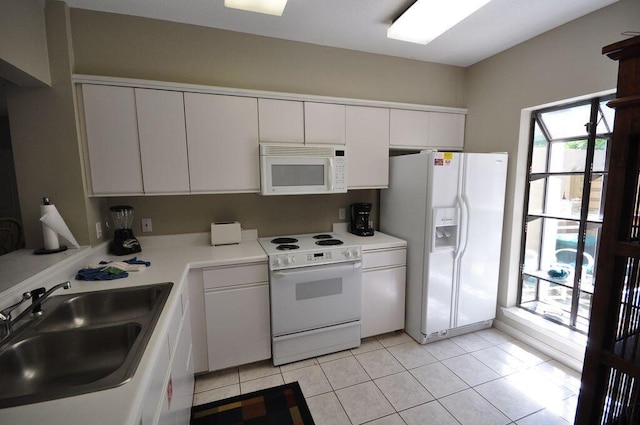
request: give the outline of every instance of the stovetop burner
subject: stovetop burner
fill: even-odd
[[[329,234],[320,234],[313,236],[313,239],[330,239],[333,237]]]
[[[299,239],[288,237],[280,237],[272,240],[271,239],[271,243],[276,244],[291,244],[299,241],[297,240]]]
[[[290,250],[295,250],[301,248],[297,245],[289,244],[281,244],[276,247],[277,250],[287,251]],[[295,239],[294,240],[295,242]]]
[[[344,243],[340,240],[334,239],[321,239],[323,240],[316,241],[315,244],[317,245],[326,246],[337,245],[341,245]]]

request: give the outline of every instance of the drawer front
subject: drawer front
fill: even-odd
[[[382,250],[366,252],[368,251],[363,251],[363,268],[367,269],[391,266],[402,266],[406,264],[406,248],[400,249]]]
[[[212,268],[203,270],[204,288],[205,290],[238,285],[268,281],[268,269],[266,263],[258,263],[260,264],[242,265],[238,265],[231,267],[226,267]]]

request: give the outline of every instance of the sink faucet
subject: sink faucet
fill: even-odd
[[[72,286],[69,281],[54,286],[45,291],[45,288],[38,288],[29,292],[25,292],[21,300],[1,311],[0,312],[0,344],[13,332],[13,325],[17,323],[30,313],[35,316],[40,316],[44,313],[41,308],[42,303],[55,291],[61,288],[64,289],[68,289]],[[12,319],[11,312],[16,308],[29,299],[33,300],[32,301],[31,305],[27,307],[14,319]]]

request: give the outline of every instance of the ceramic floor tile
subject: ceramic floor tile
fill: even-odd
[[[474,332],[477,334],[477,335],[489,341],[494,345],[496,345],[513,340],[514,338],[507,334],[497,329],[492,327],[490,328]]]
[[[441,361],[441,362],[470,386],[475,386],[498,378],[501,376],[470,354],[466,354],[464,355],[455,357]]]
[[[336,391],[336,395],[344,408],[349,418],[354,425],[357,425],[395,413],[394,409],[389,403],[382,393],[372,381],[363,383]]]
[[[381,343],[374,338],[367,338],[362,341],[360,347],[353,349],[351,349],[351,353],[355,355],[384,348]]]
[[[517,340],[513,340],[496,346],[522,361],[526,366],[533,366],[544,362],[550,360],[550,357],[531,347]]]
[[[397,411],[401,411],[424,403],[434,399],[431,395],[409,372],[405,371],[400,373],[377,379],[374,382]]]
[[[517,421],[516,424],[519,425],[572,425],[574,422],[568,422],[562,418],[551,412],[545,409],[545,410],[538,412]]]
[[[239,379],[238,368],[231,368],[223,370],[212,372],[202,375],[197,376],[195,379],[195,384],[194,391],[196,393],[239,383]]]
[[[280,374],[280,367],[274,366],[270,359],[264,361],[258,362],[245,365],[239,367],[239,372],[240,382],[242,382],[268,376],[278,374]]]
[[[252,380],[241,382],[240,386],[242,395],[251,392],[269,388],[285,384],[283,378],[281,374],[276,375],[272,375]]]
[[[438,400],[462,425],[505,425],[511,423],[510,419],[508,418],[471,388],[451,395]]]
[[[549,405],[546,409],[550,415],[552,414],[557,416],[572,424],[574,423],[578,400],[578,395],[575,395],[563,400],[559,400]]]
[[[528,394],[510,384],[506,379],[502,378],[478,386],[473,388],[482,396],[512,420],[517,420],[532,414],[544,408],[544,406]]]
[[[411,369],[431,363],[435,362],[438,360],[424,348],[424,346],[414,341],[394,346],[387,349],[406,369]]]
[[[457,345],[467,352],[471,352],[475,351],[492,346],[493,344],[486,339],[479,336],[474,333],[469,333],[450,338],[450,340]]]
[[[406,425],[402,418],[396,413],[395,414],[384,417],[367,423],[367,425]]]
[[[194,398],[193,405],[195,406],[212,402],[235,396],[240,395],[240,384],[234,384],[232,385],[226,386],[194,394]]]
[[[317,359],[319,363],[324,363],[339,359],[345,358],[348,357],[352,357],[353,355],[350,350],[346,350],[338,352],[329,354],[318,357]]]
[[[504,377],[510,384],[521,392],[525,393],[542,405],[546,407],[550,406],[559,400],[564,400],[574,395],[573,392],[562,385],[554,382],[534,368],[530,368]]]
[[[286,383],[297,381],[301,388],[305,398],[332,391],[332,388],[319,365],[314,365],[308,367],[297,369],[283,373],[283,378]]]
[[[385,349],[360,354],[355,356],[358,361],[363,367],[369,376],[373,379],[404,371],[403,366]]]
[[[579,394],[581,381],[581,374],[574,370],[554,360],[535,365],[533,369],[543,375],[548,379],[559,385],[562,385],[574,394]]]
[[[473,352],[472,355],[490,368],[502,376],[508,375],[524,369],[527,367],[525,363],[500,348],[494,346]]]
[[[408,342],[414,340],[410,336],[405,333],[401,331],[396,331],[398,332],[393,332],[381,335],[375,338],[385,347],[389,347],[400,344]]]
[[[410,372],[429,392],[433,397],[438,398],[469,388],[469,386],[444,365],[440,363],[434,363],[410,370]]]
[[[343,408],[334,392],[328,393],[312,397],[306,399],[309,409],[316,425],[351,425],[351,424]]]
[[[425,350],[432,354],[436,359],[441,360],[460,355],[467,353],[460,347],[447,339],[430,343],[424,345]]]
[[[349,356],[350,357],[343,358],[325,363],[321,363],[321,367],[334,390],[340,389],[352,385],[359,384],[370,380],[370,378],[355,357]]]
[[[310,359],[309,359],[283,365],[280,366],[280,372],[282,373],[314,365],[318,365],[319,363],[317,359],[316,358],[312,358]]]
[[[441,404],[436,401],[434,401],[400,412],[401,417],[405,421],[407,425],[424,425],[428,424],[441,425],[459,425],[459,423]]]

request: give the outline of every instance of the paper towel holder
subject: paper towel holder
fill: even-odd
[[[65,245],[59,245],[58,240],[58,234],[46,225],[46,224],[42,224],[43,233],[43,237],[45,241],[45,247],[34,250],[34,255],[41,255],[57,253],[65,251],[69,248]],[[43,197],[42,201],[41,210],[41,214],[44,214],[47,209],[52,207],[55,208],[55,206],[51,204],[49,197]],[[56,248],[46,248],[48,238],[52,241],[55,237],[55,245],[59,246]]]

